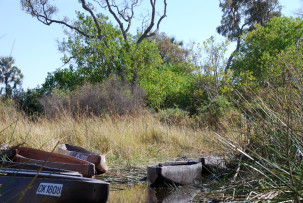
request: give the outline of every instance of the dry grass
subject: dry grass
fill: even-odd
[[[109,164],[145,164],[168,159],[174,157],[183,156],[196,157],[213,152],[218,150],[212,131],[194,130],[185,126],[169,126],[160,122],[157,118],[147,111],[143,111],[140,115],[135,116],[113,117],[107,117],[103,118],[97,117],[82,117],[74,118],[66,114],[51,120],[44,118],[40,118],[37,122],[30,121],[12,108],[4,108],[2,103],[0,110],[0,129],[3,129],[0,133],[0,143],[7,143],[11,145],[24,142],[29,146],[50,151],[54,148],[57,142],[78,145],[93,151],[106,154]]]

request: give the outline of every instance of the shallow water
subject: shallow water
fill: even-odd
[[[184,203],[191,202],[200,190],[196,188],[192,187],[178,187],[152,188],[148,187],[147,181],[144,183],[140,183],[129,186],[112,184],[111,187],[109,199],[108,203],[125,202],[137,202],[156,203],[160,202],[167,203],[171,202],[178,203]]]
[[[164,203],[172,202],[177,203],[184,203],[191,202],[194,198],[200,191],[200,189],[193,187],[181,187],[171,186],[159,188],[150,188],[147,181],[146,174],[146,167],[133,167],[128,169],[115,167],[110,170],[110,171],[105,174],[95,177],[97,178],[111,183],[110,188],[109,203],[132,202],[136,202],[159,203],[163,202]]]

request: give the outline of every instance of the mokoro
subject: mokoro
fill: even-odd
[[[188,161],[170,161],[172,162],[168,162],[160,163],[156,165],[151,165],[147,166],[147,175],[148,181],[150,186],[155,186],[168,184],[185,185],[194,184],[195,180],[201,177],[202,167],[202,163],[200,162]]]
[[[36,173],[35,171],[31,174],[27,171],[20,171],[16,174],[12,173],[4,173],[7,175],[0,175],[0,182],[1,186],[0,191],[0,202],[17,202],[22,196],[21,203],[29,203],[27,202],[36,203],[44,202],[51,203],[80,202],[98,202],[102,203],[107,201],[109,193],[109,183],[100,180],[94,179],[71,176],[67,176],[59,174],[53,173],[48,175],[43,172],[40,173],[37,178],[33,179]],[[25,192],[24,196],[21,194]]]
[[[42,166],[38,165],[23,163],[14,162],[6,161],[0,161],[0,173],[13,173],[16,175],[24,175],[27,173],[36,173],[40,170],[40,174],[49,174],[51,175],[56,174],[72,176],[83,177],[79,172],[66,170],[62,169],[46,167],[47,166]]]
[[[103,173],[107,172],[108,168],[107,164],[106,163],[105,155],[91,152],[81,147],[71,145],[67,144],[59,144],[56,150],[57,153],[66,155],[70,156],[87,161],[92,163],[95,164],[96,171],[99,173]]]
[[[80,173],[85,177],[90,177],[94,176],[95,172],[95,167],[92,163],[72,157],[56,153],[47,152],[42,150],[35,149],[27,147],[17,147],[17,153],[13,160],[13,161],[31,164],[42,165],[47,167],[63,169],[72,171],[76,171]]]
[[[220,173],[228,170],[228,168],[232,168],[233,167],[232,160],[226,156],[215,155],[211,155],[209,156],[201,157],[200,159],[200,163],[201,161],[203,167],[202,170],[202,174],[204,175],[216,173]]]

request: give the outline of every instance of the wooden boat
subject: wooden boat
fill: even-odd
[[[202,170],[202,174],[205,175],[216,173],[220,173],[228,170],[228,168],[233,167],[232,164],[233,166],[231,159],[226,156],[215,155],[211,155],[209,156],[201,157],[200,159],[200,163],[201,161],[203,167]]]
[[[24,172],[36,173],[40,170],[41,174],[43,173],[51,175],[54,174],[58,174],[71,176],[84,177],[79,172],[66,170],[62,169],[46,167],[47,166],[42,166],[38,165],[23,163],[14,162],[6,161],[0,161],[0,173],[15,173],[15,175],[19,175],[19,173],[24,176]]]
[[[158,165],[153,165],[147,166],[147,175],[148,181],[150,186],[155,186],[168,184],[185,185],[194,184],[195,180],[201,177],[202,167],[202,163],[200,162],[188,161],[170,161],[172,162],[167,162],[156,164]]]
[[[17,152],[13,160],[13,161],[31,164],[42,165],[47,167],[64,169],[72,171],[76,171],[80,173],[84,176],[86,177],[90,177],[94,176],[95,172],[95,167],[92,163],[72,157],[56,153],[47,152],[42,150],[35,149],[27,147],[23,147],[19,146],[20,147],[16,147],[17,151]]]
[[[0,191],[0,202],[16,202],[25,203],[29,202],[34,203],[46,202],[49,203],[82,202],[96,202],[100,203],[107,202],[109,191],[109,183],[100,180],[80,177],[63,175],[59,173],[51,173],[41,172],[35,179],[36,171],[21,170],[17,172],[12,170],[12,171],[7,170],[0,172],[0,182],[1,186]]]
[[[105,155],[100,154],[91,152],[81,147],[71,145],[67,144],[59,144],[56,150],[57,153],[66,155],[78,158],[92,163],[95,164],[96,171],[99,173],[103,173],[107,172],[108,168],[107,164],[106,163]]]

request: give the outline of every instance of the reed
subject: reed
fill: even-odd
[[[81,116],[75,117],[64,112],[53,119],[41,118],[35,121],[31,121],[26,117],[12,108],[8,113],[6,108],[1,108],[1,106],[8,104],[1,104],[0,130],[1,129],[0,143],[7,143],[11,145],[25,142],[28,146],[42,149],[47,151],[51,151],[57,143],[68,143],[81,146],[89,150],[106,154],[109,164],[145,164],[180,156],[198,157],[202,155],[213,151],[217,151],[219,146],[214,141],[214,136],[212,132],[208,131],[193,129],[187,126],[182,126],[168,125],[160,121],[157,116],[147,111],[143,111],[136,115],[119,117],[115,116],[96,117],[90,116],[91,117]]]
[[[230,140],[230,133],[228,136],[223,133],[217,133],[217,138],[232,151],[234,151],[239,154],[242,160],[238,166],[240,170],[236,170],[231,179],[217,187],[210,194],[219,196],[227,201],[253,201],[299,202],[303,201],[303,125],[302,121],[303,115],[303,84],[301,72],[298,71],[303,69],[285,62],[287,66],[285,79],[282,84],[277,85],[273,83],[268,83],[267,86],[257,93],[253,90],[237,91],[237,101],[241,104],[243,112],[250,115],[246,117],[246,130],[243,134],[245,138],[245,143],[236,142],[236,139]],[[230,132],[235,131],[231,127]]]

